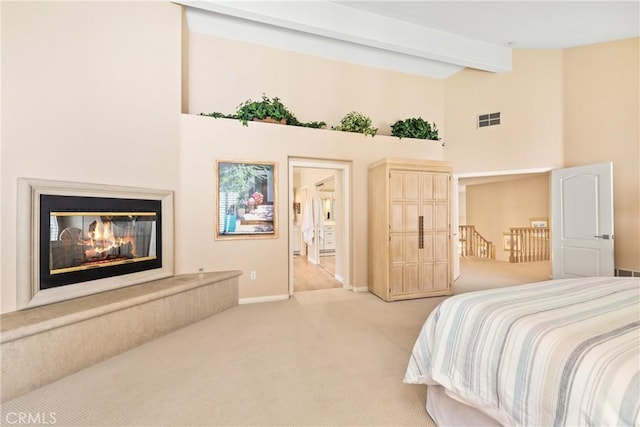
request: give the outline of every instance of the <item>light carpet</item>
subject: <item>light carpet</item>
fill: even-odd
[[[424,321],[443,297],[385,303],[370,293],[353,293],[339,289],[297,292],[294,297],[285,301],[238,306],[179,330],[3,404],[2,409],[2,426],[15,426],[19,416],[46,421],[31,424],[65,426],[435,426],[425,411],[426,386],[404,385],[402,381],[413,344]],[[461,276],[453,285],[457,293],[548,279],[549,263],[512,264],[474,259],[461,259]]]
[[[426,387],[402,384],[410,352],[422,324],[430,312],[444,298],[433,298],[387,303],[368,293],[352,293],[339,289],[299,292],[287,301],[238,306],[153,341],[17,398],[2,405],[2,425],[15,425],[16,414],[23,413],[55,419],[56,426],[313,426],[434,426],[425,409]]]

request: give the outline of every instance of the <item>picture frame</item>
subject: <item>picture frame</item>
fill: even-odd
[[[513,235],[509,232],[503,232],[503,250],[511,252],[512,251],[516,252],[520,251],[520,240],[518,235]]]
[[[257,161],[215,160],[215,190],[216,205],[215,224],[215,236],[216,240],[244,239],[277,238],[278,234],[277,207],[277,162]]]
[[[530,221],[530,227],[537,228],[544,228],[548,227],[548,218],[546,217],[539,217],[537,218],[531,218]]]

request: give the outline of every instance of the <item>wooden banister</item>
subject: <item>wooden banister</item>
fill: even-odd
[[[495,245],[486,239],[476,230],[474,225],[459,225],[459,241],[460,245],[459,256],[472,256],[490,259],[495,259]]]
[[[509,258],[509,263],[516,263],[540,261],[550,260],[549,237],[549,227],[511,227],[509,232],[511,244],[509,250],[510,253]]]

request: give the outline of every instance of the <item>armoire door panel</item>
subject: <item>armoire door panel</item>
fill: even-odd
[[[409,200],[416,201],[419,199],[419,177],[417,173],[408,172],[402,174],[404,179],[404,196],[405,200]]]
[[[405,214],[404,213],[404,202],[393,202],[390,207],[390,232],[400,232],[404,231]]]
[[[404,261],[411,263],[418,263],[420,256],[419,242],[419,238],[418,234],[405,234],[404,245]]]
[[[404,265],[400,265],[398,266],[391,266],[390,270],[389,285],[389,289],[391,294],[397,294],[401,292],[403,285]]]
[[[424,219],[424,230],[426,231],[435,230],[436,211],[433,203],[422,203],[421,208],[421,213]]]
[[[391,172],[389,180],[389,196],[392,203],[396,201],[400,201],[405,199],[404,192],[403,175],[399,173],[395,173]]]
[[[424,200],[430,201],[435,199],[434,177],[432,174],[424,172],[420,174],[421,186],[421,199]]]
[[[428,291],[434,288],[433,276],[434,270],[432,263],[424,263],[421,265],[420,284],[421,291]]]
[[[442,233],[440,232],[434,235],[434,253],[433,260],[437,262],[441,262],[445,261],[449,259],[449,238],[448,233]]]
[[[402,230],[405,232],[414,233],[419,233],[419,205],[415,203],[405,203],[404,208],[404,222]]]
[[[447,204],[438,203],[434,206],[435,214],[435,225],[434,229],[441,231],[449,231],[449,208]]]
[[[448,263],[440,262],[442,263],[437,263],[433,265],[433,289],[447,289],[449,286],[449,267]]]
[[[404,280],[402,291],[405,293],[410,293],[417,292],[421,290],[420,285],[420,269],[418,264],[407,264],[404,269]]]
[[[435,234],[432,232],[425,232],[423,236],[423,247],[421,250],[421,257],[423,262],[433,262],[435,259],[434,248],[435,238]]]
[[[449,191],[450,183],[449,174],[437,174],[435,177],[435,198],[440,201],[449,201],[450,197]]]
[[[402,265],[405,259],[404,250],[404,234],[393,234],[390,236],[389,249],[389,258],[391,265]]]

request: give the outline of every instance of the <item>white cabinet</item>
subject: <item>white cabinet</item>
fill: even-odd
[[[451,294],[451,232],[450,228],[451,168],[447,162],[395,159],[385,159],[371,165],[369,169],[369,290],[386,301]]]
[[[301,250],[301,227],[298,225],[294,225],[293,228],[293,232],[291,236],[291,243],[290,241],[292,253],[296,255],[299,255]]]
[[[322,242],[322,245],[320,249],[322,253],[331,252],[335,251],[335,225],[324,225],[324,238]]]

